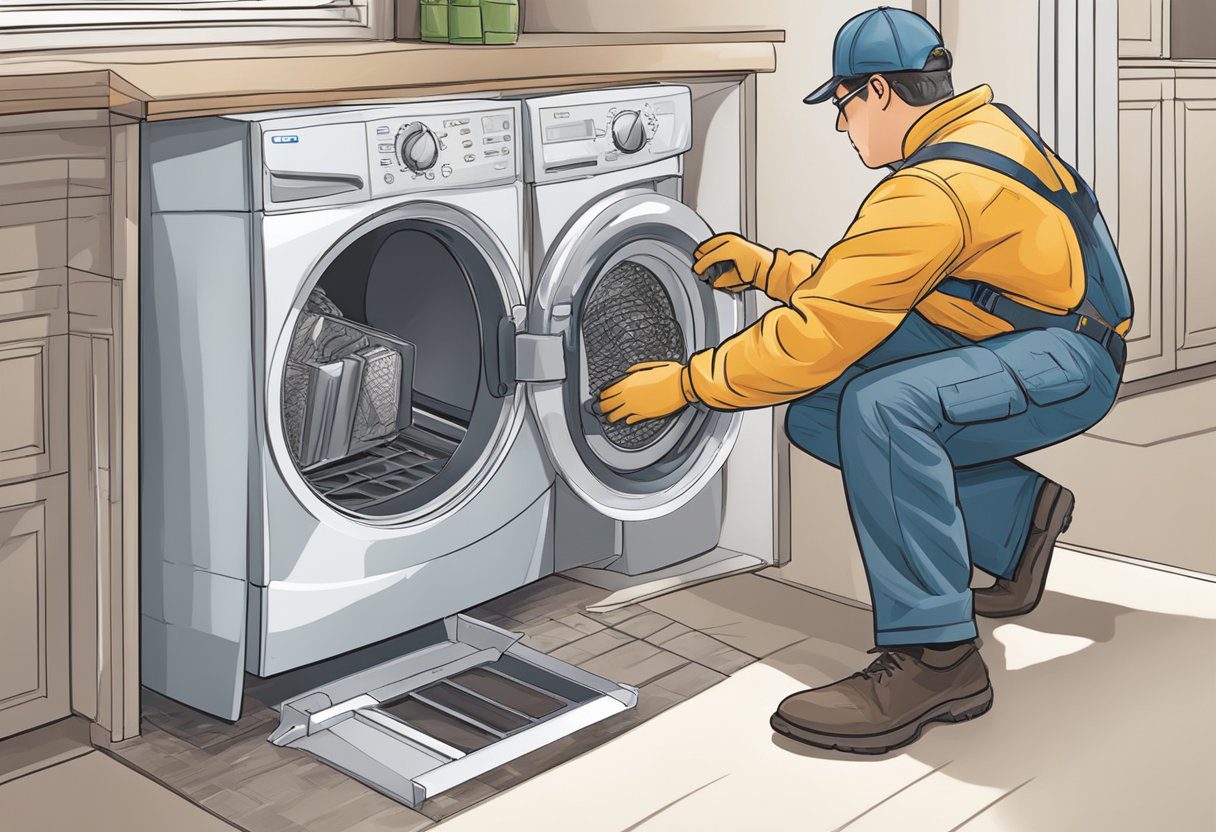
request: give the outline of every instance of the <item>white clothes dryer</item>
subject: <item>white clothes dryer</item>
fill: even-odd
[[[240,715],[243,672],[269,676],[376,642],[475,605],[551,573],[552,470],[515,372],[515,338],[526,322],[518,102],[473,100],[336,108],[147,123],[143,131],[142,370],[142,681],[154,690],[228,720]]]
[[[740,297],[712,290],[691,271],[694,248],[714,232],[696,212],[682,201],[682,156],[693,143],[691,96],[688,86],[656,85],[524,98],[525,169],[533,280],[527,327],[549,370],[527,388],[549,454],[560,477],[555,498],[556,570],[590,564],[630,575],[653,571],[713,549],[718,543],[726,507],[722,469],[737,437],[742,416],[692,405],[672,416],[631,426],[603,422],[595,408],[599,391],[634,363],[649,360],[686,360],[694,352],[716,344],[741,329],[747,316]]]

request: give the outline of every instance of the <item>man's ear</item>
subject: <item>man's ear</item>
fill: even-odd
[[[883,76],[879,75],[871,76],[869,83],[873,96],[878,99],[883,110],[887,109],[892,102],[893,94],[889,84]]]

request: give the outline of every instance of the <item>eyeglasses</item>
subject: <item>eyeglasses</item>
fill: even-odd
[[[836,107],[841,115],[844,116],[844,104],[867,88],[868,84],[862,84],[841,98],[832,98],[831,101]]]

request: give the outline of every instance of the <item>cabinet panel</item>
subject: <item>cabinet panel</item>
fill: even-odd
[[[60,476],[0,488],[0,678],[0,738],[68,715],[68,635],[67,572],[68,566],[66,477]]]
[[[1174,338],[1174,290],[1168,229],[1173,211],[1172,201],[1165,196],[1172,186],[1172,142],[1166,140],[1173,119],[1167,118],[1169,82],[1158,79],[1126,79],[1120,82],[1119,127],[1119,152],[1118,249],[1130,283],[1135,309],[1133,325],[1128,335],[1128,365],[1124,378],[1131,380],[1175,369]]]
[[[1120,57],[1169,57],[1169,40],[1170,0],[1118,0],[1118,53]]]
[[[1177,231],[1179,367],[1187,367],[1216,360],[1216,200],[1216,162],[1211,149],[1216,146],[1216,78],[1210,82],[1212,96],[1206,100],[1180,100],[1177,104],[1176,144],[1178,162]]]
[[[0,389],[3,393],[3,406],[0,410],[0,482],[66,471],[66,400],[67,374],[66,335],[0,345]]]

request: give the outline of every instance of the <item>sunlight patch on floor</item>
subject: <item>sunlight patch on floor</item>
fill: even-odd
[[[1006,670],[1012,671],[1021,669],[1079,652],[1095,643],[1093,639],[1072,635],[1040,632],[1017,624],[1003,624],[994,629],[993,636],[1005,646],[1005,662]]]

